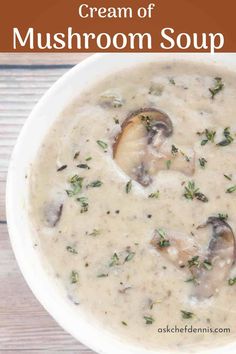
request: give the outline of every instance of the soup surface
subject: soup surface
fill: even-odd
[[[45,266],[62,285],[75,311],[83,311],[101,326],[124,340],[145,348],[174,350],[188,353],[229,343],[236,339],[236,271],[234,267],[236,221],[236,162],[235,158],[236,146],[236,77],[234,73],[201,64],[181,63],[152,63],[114,74],[86,91],[63,112],[46,137],[30,173],[30,193],[31,215],[38,237],[35,247],[46,259]]]

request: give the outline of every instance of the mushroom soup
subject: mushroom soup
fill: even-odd
[[[236,97],[236,77],[234,73],[212,67],[187,63],[160,64],[152,63],[114,74],[86,91],[63,112],[48,134],[32,167],[30,182],[31,215],[38,237],[36,247],[45,258],[45,266],[55,278],[59,279],[75,311],[84,311],[91,320],[127,341],[135,343],[142,348],[175,350],[191,352],[232,342],[236,339],[236,306],[234,301],[236,293],[235,247],[236,181],[235,167]]]

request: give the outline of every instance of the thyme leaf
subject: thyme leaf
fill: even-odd
[[[195,266],[199,267],[200,265],[199,256],[195,256],[193,257],[189,260],[188,261],[188,265],[190,269],[192,267]]]
[[[73,270],[71,273],[70,277],[71,283],[71,284],[75,284],[78,283],[79,279],[79,275],[78,272],[77,272]]]
[[[199,162],[200,166],[204,169],[206,165],[207,161],[205,158],[199,158]]]
[[[236,191],[236,185],[229,187],[226,191],[226,193],[232,193]]]
[[[101,187],[103,183],[99,180],[96,180],[90,183],[85,187],[89,188],[96,188]]]
[[[199,192],[199,188],[197,188],[194,181],[189,181],[187,186],[185,186],[185,188],[184,197],[189,200],[197,199],[203,202],[208,202],[208,199],[203,193]]]
[[[132,180],[129,180],[126,185],[126,188],[125,189],[127,194],[130,193],[130,192],[132,188]]]
[[[203,146],[207,144],[209,142],[214,143],[216,133],[217,132],[212,130],[206,129],[204,130],[206,131],[196,133],[201,136],[204,135],[202,142],[201,140],[201,145]]]
[[[232,278],[231,277],[228,281],[228,283],[231,287],[232,286],[236,284],[236,277]]]
[[[153,317],[149,316],[145,316],[143,317],[144,319],[146,324],[149,325],[153,324],[155,320],[154,321]]]
[[[158,189],[157,191],[152,193],[147,197],[150,198],[158,199],[160,195],[160,191]]]
[[[231,134],[230,129],[228,126],[227,128],[225,128],[223,133],[224,137],[224,139],[216,145],[221,146],[227,146],[233,142],[234,140],[234,139]]]
[[[73,254],[78,254],[77,250],[71,246],[67,246],[66,249],[67,251]]]
[[[181,311],[183,320],[184,319],[189,319],[193,318],[194,314],[191,312],[186,311],[182,310]]]
[[[170,242],[167,238],[166,240],[166,234],[164,230],[160,228],[155,231],[159,234],[160,238],[160,239],[158,244],[160,248],[170,247],[168,246],[170,246]]]
[[[101,140],[97,140],[97,144],[104,150],[106,150],[108,148],[108,144],[105,142]]]
[[[88,198],[84,197],[81,197],[76,199],[78,200],[76,201],[80,202],[81,206],[81,208],[80,212],[83,213],[87,212],[88,210],[88,206],[89,206],[88,202]]]
[[[76,195],[81,192],[82,186],[82,185],[84,178],[81,177],[77,175],[75,175],[69,179],[70,186],[71,188],[70,190],[66,190],[67,195],[70,197],[72,197]]]
[[[109,264],[109,267],[112,267],[120,264],[118,255],[116,254],[118,253],[114,253],[112,257],[111,256],[111,260]]]

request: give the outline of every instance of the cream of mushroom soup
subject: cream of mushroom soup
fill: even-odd
[[[234,73],[216,67],[186,63],[147,64],[111,75],[87,90],[64,111],[48,133],[32,167],[30,179],[30,213],[38,235],[37,248],[46,259],[45,266],[62,285],[75,311],[82,310],[101,326],[114,333],[125,341],[137,344],[140,348],[174,350],[188,353],[233,342],[236,338],[236,271],[235,267],[236,199],[236,119],[236,77]],[[200,329],[197,333],[177,330],[186,327]],[[176,328],[170,334],[167,328]]]

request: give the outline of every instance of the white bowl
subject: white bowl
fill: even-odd
[[[76,311],[58,289],[57,285],[52,281],[43,267],[41,260],[33,246],[32,229],[27,211],[28,195],[28,181],[25,177],[47,132],[62,110],[82,91],[108,74],[139,63],[158,61],[164,62],[173,60],[177,61],[186,60],[197,62],[214,63],[221,66],[228,67],[236,71],[236,54],[218,54],[213,56],[209,54],[151,54],[141,53],[139,54],[100,54],[94,55],[73,68],[54,84],[51,89],[47,92],[34,108],[22,130],[17,142],[11,159],[7,182],[7,195],[6,199],[8,228],[13,249],[20,268],[30,288],[41,303],[46,309],[63,328],[84,344],[99,353],[108,354],[158,354],[163,351],[150,351],[124,342],[113,334],[109,333],[86,317],[85,313]],[[223,354],[236,352],[236,342],[220,348],[215,348],[201,353]]]

